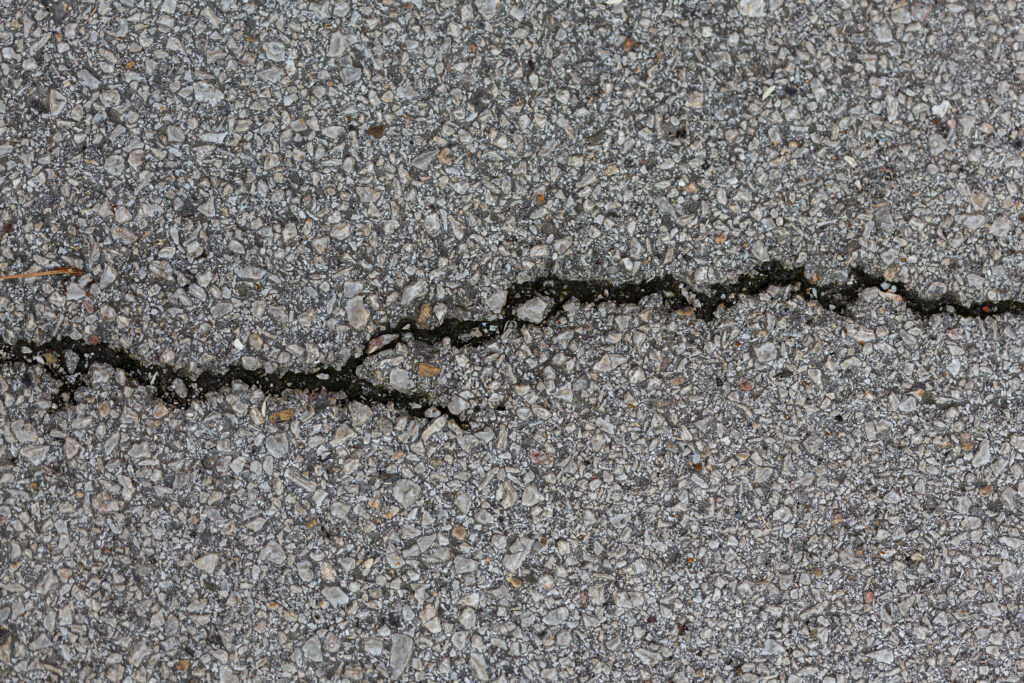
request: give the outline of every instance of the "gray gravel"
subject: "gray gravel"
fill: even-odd
[[[61,403],[53,366],[83,359],[0,360],[0,678],[15,680],[697,680],[1018,680],[1024,677],[1024,430],[1024,316],[917,315],[896,287],[866,288],[842,315],[776,287],[707,316],[657,294],[632,304],[564,305],[542,295],[516,304],[517,325],[476,346],[379,336],[400,318],[430,328],[453,319],[498,316],[514,284],[542,276],[632,282],[666,274],[699,290],[750,273],[771,259],[802,267],[815,282],[840,283],[856,267],[935,299],[1024,300],[1020,71],[1024,18],[1016,3],[721,2],[439,3],[33,2],[0,4],[0,276],[69,266],[85,274],[0,281],[0,345],[72,336],[190,376],[233,365],[258,374],[305,370],[380,348],[357,369],[363,381],[445,407],[418,418],[401,404],[351,402],[339,393],[269,395],[241,381],[179,408],[113,366],[93,364],[70,405]]]
[[[375,358],[371,374],[402,367],[434,391],[481,406],[471,428],[410,418],[388,407],[345,404],[333,396],[266,396],[240,384],[186,410],[169,412],[141,389],[97,368],[77,407],[50,411],[47,376],[39,369],[4,367],[3,488],[5,666],[41,677],[48,665],[76,678],[173,675],[176,666],[200,677],[383,677],[400,674],[423,680],[669,678],[794,675],[874,679],[903,670],[913,679],[1010,680],[1021,677],[1021,497],[1024,493],[1021,390],[1024,320],[920,319],[875,290],[845,319],[779,292],[740,302],[712,324],[653,307],[573,307],[549,327],[518,332],[472,350],[404,344]],[[441,369],[433,378],[415,373],[427,365]]]
[[[65,330],[97,335],[146,357],[199,368],[248,356],[264,363],[311,363],[343,356],[371,330],[423,300],[485,313],[487,299],[518,279],[546,273],[631,280],[666,271],[696,282],[725,280],[769,258],[809,265],[827,278],[841,278],[848,264],[864,264],[935,296],[947,291],[967,299],[1024,297],[1019,79],[1021,13],[1010,4],[907,3],[882,12],[875,3],[741,3],[739,7],[764,7],[764,16],[743,16],[732,3],[443,4],[192,3],[169,0],[147,4],[8,3],[0,38],[3,91],[0,157],[6,181],[0,191],[0,263],[7,272],[75,265],[88,273],[65,287],[44,281],[0,293],[0,324],[41,339]]]

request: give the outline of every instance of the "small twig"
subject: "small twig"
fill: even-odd
[[[36,277],[60,275],[65,275],[80,276],[85,272],[77,268],[66,267],[51,270],[0,276],[0,280],[19,279]]]

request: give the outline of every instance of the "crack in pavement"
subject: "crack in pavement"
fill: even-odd
[[[93,344],[66,336],[38,343],[21,340],[8,344],[0,342],[0,364],[20,363],[40,366],[61,385],[57,392],[57,407],[74,402],[77,390],[84,386],[89,369],[96,364],[122,370],[136,384],[154,387],[159,398],[180,408],[238,381],[274,395],[290,390],[344,394],[345,400],[391,405],[415,417],[444,416],[465,428],[470,421],[423,392],[407,393],[360,378],[358,370],[372,356],[395,347],[405,337],[434,346],[447,339],[456,347],[479,345],[497,337],[511,326],[538,326],[548,324],[572,299],[584,305],[635,303],[659,293],[670,308],[692,307],[697,318],[711,323],[719,306],[730,307],[742,297],[758,295],[771,287],[792,287],[790,295],[816,302],[841,316],[864,290],[875,288],[899,294],[907,308],[922,316],[948,314],[966,318],[981,318],[1000,315],[1024,315],[1024,301],[1005,300],[964,303],[950,296],[929,300],[901,282],[889,282],[860,268],[852,268],[846,283],[818,284],[807,277],[804,267],[790,267],[778,262],[769,262],[751,274],[746,274],[733,281],[713,284],[702,290],[694,290],[674,276],[662,276],[639,282],[616,283],[600,280],[575,280],[546,276],[511,286],[499,317],[491,319],[449,319],[435,327],[421,327],[412,318],[399,321],[373,338],[362,353],[354,356],[339,367],[321,366],[309,371],[266,372],[233,365],[221,372],[207,370],[192,378],[173,368],[145,363],[125,351],[102,342]],[[519,309],[540,296],[548,300],[540,317],[525,318]]]
[[[339,367],[321,366],[310,371],[291,371],[272,373],[232,365],[220,373],[208,369],[193,379],[170,367],[144,363],[127,352],[102,342],[94,344],[67,336],[38,343],[18,340],[11,344],[0,343],[0,363],[21,363],[40,366],[61,385],[57,392],[57,407],[74,402],[77,390],[85,385],[89,369],[95,365],[104,365],[121,370],[138,385],[154,387],[158,396],[169,405],[185,407],[194,401],[238,381],[273,395],[289,390],[343,394],[345,399],[375,404],[393,404],[415,417],[432,417],[431,409],[464,426],[465,420],[422,393],[402,393],[390,387],[373,384],[358,375],[358,370],[369,354],[356,355]],[[395,340],[375,350],[382,351],[399,343]],[[75,355],[69,361],[68,352]]]

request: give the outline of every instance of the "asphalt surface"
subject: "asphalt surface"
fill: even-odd
[[[1024,18],[1016,3],[698,2],[382,3],[0,2],[0,277],[66,268],[56,275],[0,280],[0,677],[11,680],[904,680],[1018,680],[1024,676],[1024,385],[1024,143],[1021,71]]]

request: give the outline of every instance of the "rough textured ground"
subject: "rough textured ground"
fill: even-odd
[[[0,678],[35,679],[695,680],[1016,680],[1024,676],[1024,303],[1022,11],[1013,3],[852,2],[462,3],[0,2],[0,275],[67,267],[85,274],[0,281]]]

